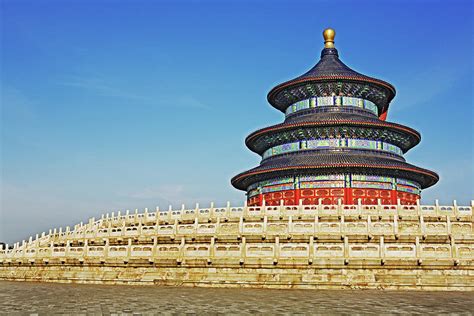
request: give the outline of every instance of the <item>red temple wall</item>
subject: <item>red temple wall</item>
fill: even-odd
[[[346,205],[358,204],[358,199],[361,199],[361,204],[368,205],[373,205],[378,204],[378,200],[380,199],[381,204],[389,205],[390,204],[397,204],[397,199],[400,199],[400,203],[404,205],[414,205],[420,199],[420,195],[393,190],[373,189],[347,188],[319,188],[315,189],[298,189],[281,191],[262,194],[249,198],[247,202],[249,206],[261,206],[264,198],[266,205],[280,205],[282,199],[285,205],[297,205],[301,199],[303,205],[317,204],[338,204],[340,199],[342,204],[348,204]]]

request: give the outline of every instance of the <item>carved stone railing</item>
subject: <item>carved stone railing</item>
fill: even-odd
[[[451,260],[456,263],[465,260],[474,260],[473,214],[474,201],[468,206],[418,205],[413,206],[395,205],[313,205],[244,207],[217,207],[186,209],[149,212],[146,208],[143,213],[105,214],[98,220],[91,218],[86,224],[80,223],[72,229],[54,229],[16,245],[11,249],[0,250],[0,264],[7,264],[57,261],[63,263],[76,259],[81,263],[97,260],[101,262],[143,259],[152,262],[171,259],[179,263],[188,260],[206,260],[210,263],[217,261],[238,259],[240,263],[258,260],[270,260],[274,263],[305,260],[309,263],[326,258],[336,259],[341,258],[346,262],[355,259],[371,260],[411,259],[421,262],[426,259]]]

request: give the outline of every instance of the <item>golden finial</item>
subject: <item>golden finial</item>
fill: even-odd
[[[325,42],[325,48],[334,48],[334,40],[336,32],[333,29],[329,28],[328,28],[323,31],[323,35]]]

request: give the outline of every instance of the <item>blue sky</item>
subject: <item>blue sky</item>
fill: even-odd
[[[357,71],[388,81],[397,87],[397,95],[391,105],[388,119],[417,129],[422,135],[422,142],[405,156],[409,162],[438,172],[441,178],[437,185],[423,192],[423,202],[430,203],[436,198],[446,204],[455,199],[465,205],[474,197],[473,62],[472,2],[468,1],[147,1],[25,1],[1,0],[1,193],[0,240],[12,242],[54,227],[70,225],[105,212],[148,207],[201,203],[243,203],[244,193],[229,185],[232,175],[259,164],[259,157],[244,147],[244,138],[253,130],[283,121],[283,115],[266,103],[266,94],[275,85],[304,73],[318,61],[323,44],[321,31],[328,26],[336,29],[336,46],[343,61]]]

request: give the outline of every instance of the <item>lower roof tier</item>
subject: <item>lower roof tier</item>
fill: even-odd
[[[260,166],[241,173],[232,178],[231,182],[234,187],[241,190],[247,190],[248,187],[256,182],[266,180],[280,176],[288,175],[323,174],[339,173],[350,172],[355,173],[385,175],[395,177],[401,177],[406,179],[415,181],[420,184],[422,189],[429,187],[438,182],[439,177],[436,173],[426,169],[420,168],[400,160],[377,155],[363,154],[359,152],[331,152],[315,154],[298,152],[300,153],[291,153],[264,160]]]
[[[286,122],[261,129],[250,134],[245,141],[248,148],[253,151],[261,155],[266,150],[274,146],[296,141],[316,139],[333,138],[358,138],[384,141],[392,144],[400,148],[404,153],[419,143],[421,139],[420,133],[408,127],[399,124],[380,121],[381,120],[368,120],[355,119],[351,117],[329,117],[324,120],[312,121],[303,121],[295,123]]]

